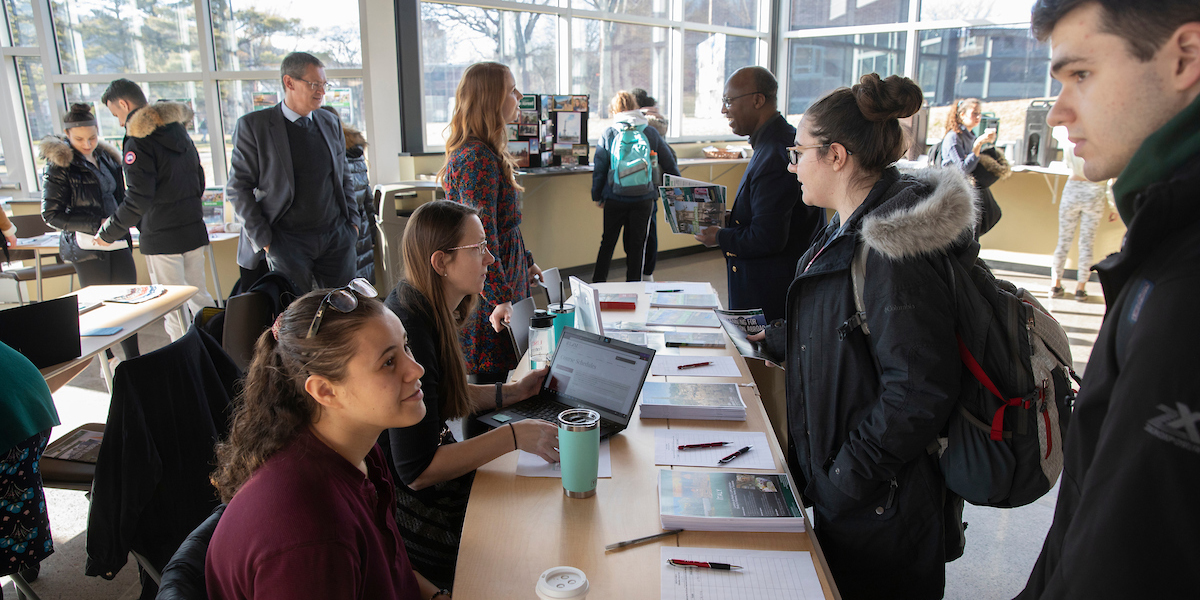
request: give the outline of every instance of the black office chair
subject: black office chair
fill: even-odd
[[[154,600],[208,600],[205,576],[205,563],[207,550],[220,518],[227,505],[221,503],[211,515],[189,534],[163,570],[159,591]]]
[[[262,292],[253,291],[231,297],[227,301],[225,309],[221,343],[224,349],[243,372],[247,370],[252,359],[256,342],[263,331],[271,326],[275,317],[273,313],[274,304],[269,296]]]

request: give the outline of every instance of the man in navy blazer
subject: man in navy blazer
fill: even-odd
[[[755,66],[738,69],[725,84],[722,111],[736,135],[747,136],[754,151],[740,184],[725,227],[708,227],[694,237],[708,247],[720,247],[726,257],[729,305],[731,309],[762,309],[768,322],[783,317],[787,289],[795,274],[797,261],[807,249],[814,235],[826,223],[823,210],[803,204],[799,183],[787,169],[789,161],[787,148],[792,145],[796,131],[777,110],[777,81],[767,69]]]
[[[355,242],[360,225],[349,169],[346,162],[343,131],[336,116],[320,109],[328,85],[322,63],[309,53],[293,52],[283,59],[281,68],[285,99],[277,106],[243,115],[234,127],[230,177],[225,192],[242,222],[237,264],[246,269],[256,269],[265,255],[271,270],[287,274],[301,291],[346,285],[355,273]]]

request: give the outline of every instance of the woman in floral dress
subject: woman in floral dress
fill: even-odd
[[[467,368],[475,384],[505,381],[509,370],[515,368],[518,360],[508,336],[502,332],[511,315],[512,304],[530,296],[530,286],[540,279],[541,270],[525,247],[520,230],[521,216],[518,192],[524,189],[516,182],[514,161],[507,152],[506,123],[518,121],[521,94],[509,69],[500,63],[484,62],[469,66],[457,88],[455,109],[451,121],[445,163],[438,175],[448,199],[475,208],[485,229],[488,248],[497,260],[488,273],[484,289],[473,315],[464,326],[460,338]]]

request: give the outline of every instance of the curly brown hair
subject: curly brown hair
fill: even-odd
[[[306,336],[314,317],[329,290],[318,290],[307,294],[296,300],[279,317],[274,327],[264,332],[258,339],[242,392],[236,403],[229,437],[217,445],[216,454],[218,467],[211,480],[224,502],[228,502],[264,462],[285,446],[300,432],[320,417],[320,407],[304,388],[308,375],[319,375],[337,383],[346,377],[348,360],[357,352],[357,333],[386,309],[377,299],[359,297],[359,307],[347,313],[326,309],[317,334],[309,340]]]

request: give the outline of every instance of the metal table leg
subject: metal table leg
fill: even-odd
[[[37,293],[37,298],[40,303],[43,299],[43,286],[42,263],[42,255],[40,250],[35,250],[35,273]]]
[[[95,356],[99,362],[103,377],[104,380],[109,393],[112,394],[113,384],[113,372],[106,355],[107,353],[103,350]]]

